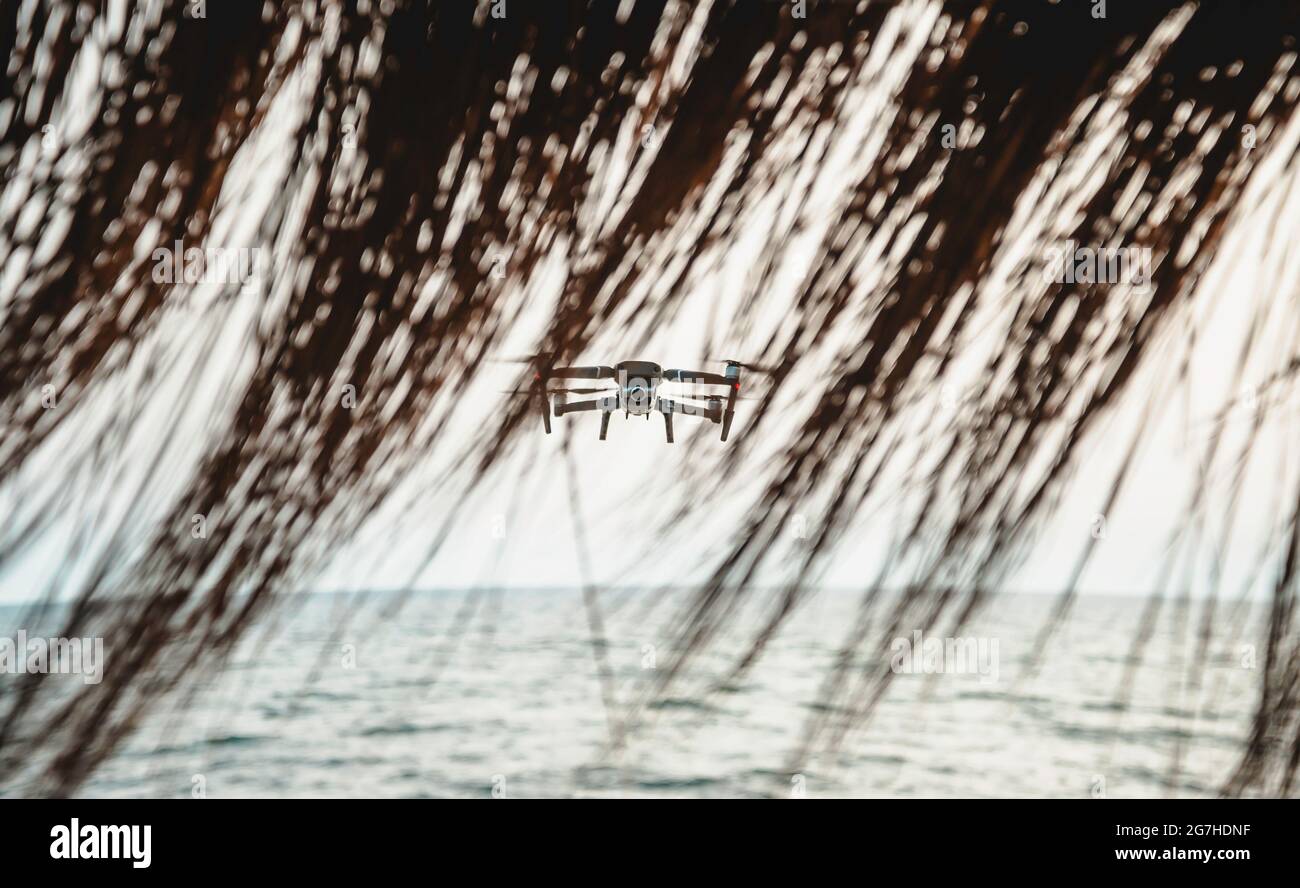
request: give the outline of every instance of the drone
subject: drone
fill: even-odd
[[[677,414],[702,418],[721,426],[721,441],[727,441],[741,387],[741,369],[766,372],[770,371],[733,360],[724,361],[725,369],[722,374],[699,370],[665,369],[656,363],[645,361],[624,361],[613,366],[548,366],[534,357],[524,361],[536,364],[531,388],[513,393],[536,397],[546,433],[551,434],[551,415],[558,417],[577,412],[601,411],[600,440],[606,440],[610,417],[617,411],[626,416],[645,416],[647,421],[654,412],[663,416],[667,443],[674,443],[673,416]],[[726,387],[726,393],[687,393],[676,398],[660,397],[658,391],[661,383]],[[606,388],[549,388],[550,380],[609,380]],[[574,401],[565,401],[566,394],[599,394],[603,397]]]

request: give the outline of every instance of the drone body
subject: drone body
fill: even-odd
[[[724,373],[662,368],[659,364],[647,361],[625,361],[613,366],[536,367],[531,394],[537,398],[546,432],[551,432],[551,394],[555,395],[553,410],[556,417],[575,412],[601,411],[600,439],[605,441],[611,414],[621,411],[626,416],[648,416],[658,412],[664,418],[667,443],[673,443],[673,414],[696,416],[721,425],[721,440],[727,440],[740,387],[741,363],[727,360]],[[567,389],[558,391],[549,389],[548,384],[552,379],[573,380],[611,380],[617,386],[605,392],[599,389]],[[659,397],[660,383],[715,387],[726,386],[726,393],[686,391],[676,399]],[[568,402],[562,396],[568,392],[602,394],[599,398]]]

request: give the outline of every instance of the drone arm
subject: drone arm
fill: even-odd
[[[667,417],[674,413],[700,417],[715,423],[721,421],[721,404],[717,401],[712,401],[707,404],[697,404],[662,398],[657,398],[656,403],[656,408]]]
[[[571,402],[564,402],[558,396],[554,403],[554,415],[558,417],[569,413],[607,409],[603,403],[604,399],[595,399]]]
[[[535,384],[536,395],[546,434],[551,434],[550,407],[545,387],[540,379]]]
[[[558,417],[569,413],[600,410],[601,414],[600,440],[605,440],[611,413],[618,407],[618,400],[615,396],[566,403],[558,396],[554,403],[554,413]]]
[[[724,385],[731,385],[734,380],[720,374],[703,371],[676,369],[668,369],[663,372],[663,381],[691,384]]]

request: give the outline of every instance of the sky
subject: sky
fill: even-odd
[[[587,581],[624,585],[684,584],[697,581],[735,533],[758,476],[730,479],[736,496],[699,505],[667,542],[655,533],[675,499],[697,474],[715,471],[718,456],[745,436],[752,403],[742,402],[729,443],[718,441],[716,426],[694,437],[688,417],[677,419],[677,444],[665,444],[661,420],[614,418],[602,443],[596,413],[554,419],[555,435],[545,436],[538,421],[513,461],[481,491],[431,563],[424,558],[454,500],[453,491],[429,492],[448,470],[450,457],[468,446],[501,408],[518,368],[494,363],[482,374],[448,432],[448,444],[401,487],[396,508],[380,514],[307,585],[314,590],[490,585],[571,587]],[[1161,358],[1148,362],[1141,382],[1093,436],[1068,494],[1009,587],[1015,591],[1059,592],[1080,547],[1097,536],[1094,560],[1081,585],[1085,591],[1142,595],[1151,590],[1193,495],[1202,448],[1224,404],[1239,401],[1295,354],[1294,310],[1296,259],[1283,234],[1294,229],[1300,196],[1295,171],[1274,162],[1259,171],[1191,312],[1170,325]],[[68,559],[66,547],[84,531],[89,551],[124,527],[144,528],[179,491],[230,412],[247,373],[257,325],[274,314],[283,295],[250,288],[233,300],[219,299],[216,287],[198,286],[151,336],[142,353],[162,363],[162,386],[134,422],[129,444],[103,464],[84,467],[84,499],[0,577],[0,604],[74,588],[80,567]],[[1208,487],[1210,508],[1192,567],[1169,584],[1202,595],[1219,572],[1228,590],[1247,584],[1289,507],[1276,494],[1296,487],[1297,465],[1284,446],[1294,438],[1294,396],[1265,425],[1242,484],[1244,507],[1226,564],[1214,563],[1212,542],[1225,537],[1229,485],[1220,463]],[[884,101],[919,49],[932,8],[913,3],[888,25],[916,38],[894,56],[868,58],[856,112],[834,135],[836,147],[824,165],[790,172],[809,177],[813,193],[802,243],[789,250],[781,281],[792,295],[849,186],[871,160],[886,121]],[[706,331],[735,312],[744,278],[758,259],[767,224],[757,212],[741,237],[717,252],[707,272],[690,280],[682,309],[642,353],[628,353],[621,329],[604,332],[580,362],[604,365],[637,358],[669,366],[719,371],[720,363],[705,360]],[[251,244],[284,166],[283,143],[297,121],[291,89],[283,111],[240,153],[211,240],[233,248]],[[825,586],[858,590],[872,579],[901,518],[880,508],[850,527],[821,581]],[[147,368],[139,360],[30,462],[29,476],[71,471],[59,458],[70,444],[98,435]],[[529,283],[523,317],[501,356],[529,351],[533,333],[558,299],[564,269],[558,255]],[[1103,491],[1140,421],[1155,416],[1124,499],[1106,515],[1100,513]],[[717,343],[714,357],[772,361],[754,349],[787,319],[776,297],[743,340]],[[605,202],[591,209],[593,226],[618,213],[618,186],[636,176],[627,158],[614,151],[602,161]],[[852,327],[832,331],[792,389],[814,388]],[[768,450],[812,408],[811,400],[785,396],[781,419],[768,429]],[[1259,406],[1253,403],[1230,411],[1224,426],[1226,448],[1249,434]],[[963,348],[974,356],[998,346],[997,303]],[[1241,380],[1233,373],[1245,339],[1258,326],[1266,346]],[[139,456],[170,433],[174,438],[160,469]],[[1083,195],[1096,186],[1095,170],[1083,169],[1063,184]],[[571,449],[583,534],[576,531],[565,440]],[[886,262],[877,256],[878,266],[856,269],[865,287],[884,273]],[[1274,156],[1290,156],[1298,138],[1293,125]],[[919,407],[941,420],[944,391]],[[952,381],[957,390],[979,388],[974,370]],[[1183,382],[1171,379],[1192,339]],[[105,474],[129,480],[113,494],[103,482]],[[1103,132],[1094,140],[1098,169],[1107,147]],[[13,487],[0,491],[0,513],[12,506]],[[1267,594],[1266,576],[1249,587],[1251,595]],[[1021,261],[1013,246],[1003,262]],[[800,545],[792,528],[791,559]],[[779,570],[761,581],[780,582]]]

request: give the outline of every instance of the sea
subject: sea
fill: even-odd
[[[480,589],[296,596],[246,637],[233,655],[185,700],[167,700],[78,793],[87,797],[725,798],[1214,797],[1236,764],[1257,697],[1258,669],[1263,668],[1262,609],[1219,602],[1206,656],[1197,656],[1204,603],[1164,602],[1144,643],[1137,644],[1147,599],[1082,595],[1034,662],[1034,645],[1057,599],[1048,595],[1000,595],[955,639],[903,627],[889,651],[877,651],[853,667],[865,669],[887,656],[895,673],[882,699],[836,746],[801,755],[810,719],[827,716],[822,690],[859,608],[859,596],[848,590],[821,590],[797,609],[751,669],[722,683],[768,612],[769,598],[757,591],[675,681],[661,683],[674,658],[682,611],[692,590]]]

